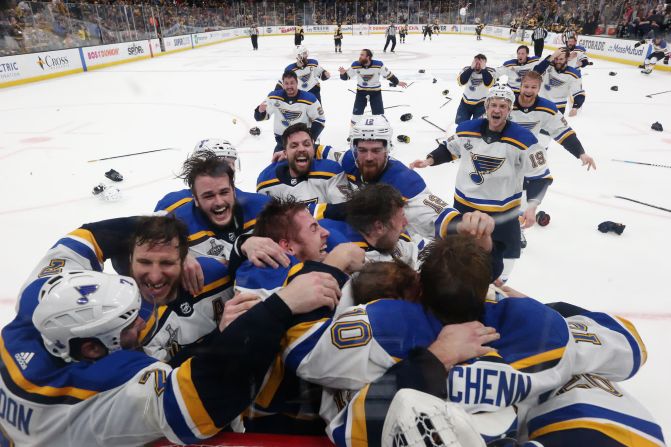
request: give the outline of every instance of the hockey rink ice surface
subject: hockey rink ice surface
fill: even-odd
[[[184,187],[175,174],[198,140],[213,137],[228,138],[240,151],[242,168],[236,185],[251,192],[258,174],[269,162],[274,143],[271,120],[255,124],[252,111],[274,87],[284,68],[294,60],[293,35],[260,38],[258,52],[253,52],[248,38],[76,75],[0,90],[0,245],[3,255],[0,259],[0,325],[12,320],[17,293],[35,264],[60,237],[84,223],[113,217],[148,213],[165,193]],[[634,378],[624,384],[651,412],[663,428],[667,441],[671,439],[669,330],[671,326],[670,252],[671,213],[615,198],[621,195],[671,210],[671,169],[615,162],[613,158],[671,166],[671,93],[646,98],[648,94],[671,89],[671,73],[658,71],[646,77],[635,67],[594,59],[594,65],[582,71],[586,102],[578,116],[568,119],[588,153],[595,157],[598,170],[587,172],[574,157],[553,141],[549,153],[554,182],[540,208],[552,216],[550,225],[526,230],[528,245],[513,272],[509,285],[543,302],[566,301],[593,310],[612,312],[629,319],[636,325],[648,348],[648,361]],[[419,35],[409,35],[406,44],[397,44],[396,54],[383,53],[384,35],[344,36],[342,54],[334,54],[332,37],[307,35],[304,44],[333,77],[322,84],[322,97],[327,123],[320,142],[344,149],[354,97],[355,81],[340,81],[337,70],[358,58],[360,48],[369,48],[402,80],[415,83],[405,91],[383,93],[385,106],[405,105],[389,109],[387,115],[394,128],[394,157],[406,163],[425,156],[445,134],[420,119],[425,116],[450,132],[462,90],[456,83],[457,72],[482,51],[493,68],[514,57],[517,44],[486,38],[478,42],[474,36],[441,35],[425,43]],[[432,191],[451,203],[457,166],[448,164],[420,171]],[[90,193],[95,184],[108,181],[103,174],[112,167],[124,176],[121,201],[104,203]],[[598,233],[597,224],[609,220],[627,225],[623,235]],[[100,162],[88,160],[165,148],[170,150]],[[398,133],[410,136],[410,144],[396,143]],[[666,128],[660,133],[649,128],[657,120]],[[250,136],[248,128],[259,125],[261,136]],[[401,122],[399,117],[406,112],[414,115],[411,121]],[[445,88],[453,100],[442,108]]]

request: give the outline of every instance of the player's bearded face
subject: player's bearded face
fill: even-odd
[[[309,134],[305,132],[297,132],[289,136],[285,150],[291,175],[295,177],[303,176],[309,173],[312,161],[314,158],[314,146],[313,141]]]
[[[144,299],[159,305],[164,305],[176,297],[177,290],[181,281],[182,269],[182,259],[180,259],[179,240],[175,237],[171,242],[153,243],[149,241],[134,246],[131,261],[131,274],[137,283],[141,294]]]
[[[288,96],[294,96],[297,94],[298,90],[297,80],[292,78],[284,78],[283,81],[284,90],[285,90]]]
[[[403,231],[408,223],[403,208],[398,208],[390,220],[390,221],[384,224],[386,232],[383,237],[379,239],[376,245],[377,248],[391,252],[396,246]]]
[[[193,190],[196,206],[202,211],[213,226],[221,228],[225,227],[231,223],[233,216],[235,200],[235,194],[234,189],[231,185],[228,175],[213,177],[205,175],[196,177]]]
[[[135,321],[121,331],[120,338],[120,345],[122,349],[130,350],[139,348],[140,344],[140,334],[146,325],[145,321],[140,317],[138,316]]]
[[[563,53],[559,55],[554,59],[554,65],[555,69],[560,70],[564,69],[566,66],[567,60],[567,56]]]
[[[531,80],[529,81],[523,81],[521,88],[521,93],[524,97],[528,99],[532,99],[537,96],[540,89],[540,82],[535,80]]]
[[[362,51],[360,54],[359,59],[359,63],[363,65],[365,65],[369,63],[370,62],[370,58],[368,57],[367,53]]]
[[[384,142],[372,140],[365,141],[366,140],[357,142],[357,156],[356,161],[363,180],[367,182],[377,180],[386,166],[387,160],[387,150],[385,147]]]

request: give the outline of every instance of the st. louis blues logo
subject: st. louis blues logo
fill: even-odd
[[[77,301],[78,304],[87,304],[89,301],[88,295],[95,293],[99,289],[99,285],[93,284],[89,285],[75,287],[76,290],[82,295]]]
[[[283,125],[288,127],[292,121],[296,120],[302,116],[302,112],[300,111],[294,111],[290,110],[280,109],[280,112],[284,118],[282,122]]]
[[[471,153],[471,158],[475,171],[470,173],[469,176],[474,183],[479,185],[483,183],[484,179],[483,175],[492,173],[499,169],[507,159]]]
[[[534,122],[525,122],[517,121],[516,123],[525,128],[526,129],[531,131],[538,123],[538,121]]]
[[[565,84],[565,82],[558,78],[556,78],[552,76],[550,76],[549,84],[553,87],[559,87]]]
[[[482,80],[477,78],[475,79],[471,78],[470,83],[472,84],[469,86],[469,90],[474,91],[476,90],[477,86],[481,85],[483,81]]]
[[[517,82],[521,82],[521,79],[531,70],[520,70],[516,73],[518,74]]]
[[[368,75],[361,75],[361,78],[366,82],[370,81],[373,77],[375,75],[371,74],[366,74]]]
[[[300,80],[304,83],[305,83],[309,80],[311,76],[311,72],[305,75],[300,76]]]

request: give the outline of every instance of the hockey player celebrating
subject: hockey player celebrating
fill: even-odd
[[[22,446],[53,445],[97,445],[138,446],[165,437],[176,444],[197,444],[219,432],[249,405],[275,355],[294,314],[301,314],[325,306],[334,307],[340,293],[337,283],[329,276],[319,273],[305,275],[240,317],[235,326],[213,336],[208,347],[174,365],[159,361],[138,349],[145,324],[141,316],[142,298],[133,278],[76,269],[30,281],[20,295],[16,316],[2,331],[0,342],[5,373],[0,376],[0,393],[6,401],[15,403],[14,417],[0,419],[3,438]],[[30,353],[29,359],[21,356],[24,352]]]
[[[289,65],[285,68],[284,72],[292,72],[296,73],[299,84],[299,89],[311,93],[316,97],[320,104],[322,104],[321,93],[320,80],[324,81],[330,78],[330,73],[320,66],[318,60],[309,58],[309,53],[307,48],[301,45],[296,50],[296,62]],[[281,89],[282,85],[278,83],[275,89]]]
[[[487,92],[494,83],[494,78],[495,70],[486,66],[487,60],[485,54],[477,54],[469,67],[465,67],[457,77],[457,81],[460,86],[465,86],[464,92],[456,114],[455,121],[457,125],[465,121],[478,118],[482,116],[484,112],[484,103],[487,96]]]
[[[539,95],[552,101],[561,112],[565,113],[567,105],[567,97],[570,95],[573,101],[573,106],[568,116],[576,116],[577,112],[584,103],[585,99],[585,93],[582,87],[581,75],[580,71],[567,65],[569,53],[566,49],[559,49],[535,66],[533,69],[543,75],[543,87]]]
[[[577,45],[577,39],[574,34],[573,36],[567,38],[566,43],[566,47],[564,47],[569,53],[568,66],[575,68],[578,70],[585,67],[594,64],[588,58],[586,54],[586,50],[584,46]]]
[[[278,152],[282,150],[282,135],[288,126],[299,122],[303,122],[310,127],[313,139],[317,140],[324,127],[325,121],[325,114],[318,99],[313,94],[298,89],[298,77],[294,71],[286,71],[282,77],[283,88],[270,92],[267,97],[254,111],[254,117],[257,122],[269,119],[274,114],[274,130],[276,145],[273,152]]]
[[[529,56],[529,47],[522,45],[517,48],[517,58],[506,61],[503,66],[496,68],[496,75],[498,79],[505,75],[508,79],[507,83],[511,88],[515,94],[519,94],[521,80],[527,72],[531,70],[540,62],[540,58],[537,56]]]
[[[652,40],[651,38],[649,42],[651,46],[650,53],[645,59],[644,65],[639,68],[644,68],[640,73],[650,74],[659,60],[663,59],[663,64],[668,65],[671,52],[670,52],[668,44],[660,35],[656,35]],[[648,42],[644,39],[633,46],[638,47]]]
[[[356,96],[353,109],[353,115],[363,115],[365,109],[369,100],[373,115],[384,115],[384,110],[381,89],[381,78],[383,77],[391,82],[392,86],[399,86],[406,88],[407,84],[399,79],[384,65],[382,61],[372,59],[373,55],[372,51],[368,49],[363,49],[360,53],[359,59],[353,62],[349,68],[339,67],[340,79],[347,80],[357,76],[357,87]]]
[[[436,232],[435,227],[436,221],[441,213],[446,212],[448,216],[444,225],[456,225],[464,217],[454,210],[444,201],[428,189],[422,177],[399,161],[391,157],[393,130],[384,116],[374,115],[363,115],[353,126],[350,133],[351,148],[339,157],[332,151],[323,151],[320,156],[338,159],[348,176],[352,190],[370,183],[387,183],[399,190],[406,201],[405,213],[408,219],[408,230],[412,235],[417,234],[425,238],[433,238]],[[491,220],[487,215],[480,215],[475,225],[479,222],[487,228]]]
[[[399,27],[399,35],[400,43],[405,43],[405,40],[408,33],[407,24],[401,24]]]
[[[273,163],[262,171],[257,180],[257,192],[279,198],[291,195],[297,200],[304,203],[338,203],[343,202],[347,199],[348,187],[348,180],[341,166],[334,161],[323,159],[315,160],[315,151],[314,142],[306,125],[302,123],[298,123],[287,128],[282,136],[286,161]]]
[[[517,97],[510,117],[511,121],[516,123],[531,131],[547,152],[548,142],[544,135],[547,135],[561,145],[570,153],[581,161],[583,166],[587,166],[587,169],[596,169],[596,165],[592,157],[586,153],[574,130],[569,126],[567,121],[559,112],[554,103],[538,96],[542,81],[542,77],[536,71],[530,71],[523,77],[520,93]]]
[[[476,210],[493,215],[496,222],[492,239],[505,244],[503,281],[507,279],[516,259],[520,257],[521,243],[520,227],[518,219],[524,178],[528,179],[527,194],[528,205],[523,214],[525,229],[534,225],[536,210],[552,180],[546,164],[545,152],[532,133],[519,125],[508,121],[515,99],[512,90],[507,86],[497,84],[489,91],[485,104],[487,118],[467,121],[458,126],[455,134],[442,143],[423,160],[417,160],[410,164],[411,169],[437,165],[461,158],[455,184],[454,207],[462,213]]]

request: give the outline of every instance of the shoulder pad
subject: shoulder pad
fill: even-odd
[[[376,67],[380,67],[384,65],[384,63],[382,61],[378,60],[372,60],[371,63],[371,67],[375,66]]]
[[[298,98],[312,103],[317,102],[317,99],[315,95],[307,91],[301,90],[299,90],[299,93]]]
[[[242,207],[244,220],[253,219],[258,215],[265,205],[265,204],[271,200],[270,197],[264,194],[252,193],[241,191],[236,191],[236,203]]]
[[[538,96],[538,100],[536,104],[536,108],[543,107],[541,108],[550,109],[553,113],[551,114],[555,114],[559,112],[554,102],[551,101],[545,98],[539,97]]]
[[[531,146],[538,143],[536,138],[533,133],[517,123],[509,122],[503,132],[502,140],[515,146],[521,149],[527,149]]]
[[[338,174],[344,171],[343,170],[342,166],[338,163],[332,160],[324,159],[313,159],[313,166],[310,174],[311,176],[313,172],[318,171],[325,172],[333,174]]]
[[[314,65],[318,65],[318,61],[315,59],[308,59],[307,63],[310,64]]]
[[[370,303],[365,306],[373,337],[384,349],[390,355],[399,358],[405,358],[411,348],[430,345],[443,327],[437,319],[426,312],[420,304],[397,299],[381,299]]]
[[[570,339],[567,324],[561,315],[543,304],[531,298],[505,298],[495,303],[487,301],[482,319],[483,324],[496,328],[501,335],[501,339],[491,344],[496,348],[501,356],[516,369],[528,372],[539,371],[550,368],[560,360],[563,354],[563,350]],[[522,321],[543,321],[542,325],[522,325]],[[539,333],[539,327],[543,328],[543,337]]]
[[[415,171],[410,169],[401,162],[394,159],[388,159],[389,166],[382,176],[380,181],[391,185],[398,189],[406,200],[413,198],[426,189],[426,184],[421,176]]]
[[[279,99],[284,100],[286,93],[284,90],[285,89],[276,89],[278,90],[271,91],[268,95],[269,99],[271,97],[274,99]]]
[[[565,72],[570,74],[579,79],[581,78],[581,72],[578,70],[576,68],[567,66],[566,70]]]
[[[268,166],[262,170],[257,179],[257,188],[260,183],[268,181],[277,178],[276,171],[277,167],[283,162],[276,163],[272,163]]]
[[[456,133],[459,134],[459,132],[476,132],[480,134],[485,118],[480,118],[482,119],[470,120],[463,122],[457,126]]]
[[[199,293],[211,292],[214,288],[218,288],[222,286],[231,286],[232,284],[227,265],[213,258],[205,257],[197,257],[196,260],[201,266],[204,278],[204,290]]]
[[[505,61],[503,65],[507,67],[512,66],[516,66],[518,63],[517,59],[510,59],[512,60]]]
[[[362,67],[359,62],[360,61],[354,61],[353,63],[352,61],[351,67],[354,68],[362,68]]]
[[[285,72],[290,71],[295,71],[293,70],[297,69],[297,63],[292,63],[285,68]]]

